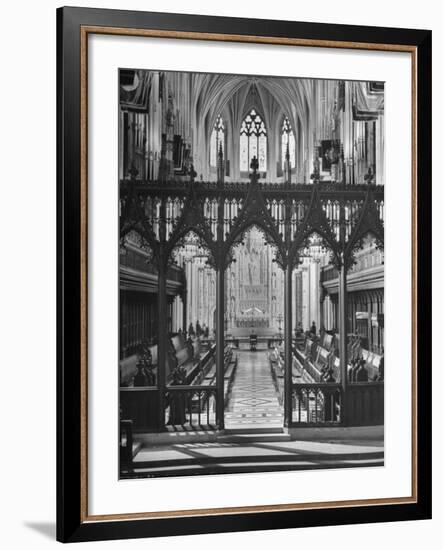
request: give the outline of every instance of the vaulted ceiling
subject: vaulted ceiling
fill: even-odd
[[[231,75],[194,74],[192,87],[195,112],[200,121],[204,121],[208,131],[212,127],[219,113],[228,112],[233,126],[239,130],[241,122],[246,114],[252,107],[256,108],[263,118],[267,127],[271,128],[282,112],[288,117],[293,127],[297,128],[297,117],[303,127],[306,127],[312,94],[312,81],[305,79],[290,79],[270,77],[262,77]]]
[[[329,80],[245,75],[179,72],[164,72],[143,70],[121,71],[120,104],[132,110],[156,112],[155,120],[164,124],[166,109],[172,109],[174,120],[174,129],[191,147],[195,169],[199,174],[208,175],[209,143],[214,124],[218,116],[222,115],[228,134],[229,145],[226,157],[232,160],[238,159],[240,130],[243,119],[251,109],[255,108],[265,122],[270,146],[276,148],[281,135],[282,117],[288,117],[294,133],[298,149],[296,164],[298,170],[310,173],[306,162],[312,162],[314,143],[330,137],[333,117],[341,98],[339,82]],[[355,120],[370,120],[379,116],[384,106],[383,83],[355,82],[348,84]],[[277,151],[271,153],[273,164],[278,158]],[[161,112],[164,117],[162,121],[158,119]]]

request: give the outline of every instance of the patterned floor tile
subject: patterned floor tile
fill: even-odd
[[[262,424],[267,427],[274,426],[282,427],[283,423],[283,410],[279,404],[277,395],[272,378],[266,350],[259,350],[254,352],[243,350],[237,351],[238,363],[236,374],[230,397],[228,406],[225,412],[225,426],[229,428],[244,425],[258,427]]]

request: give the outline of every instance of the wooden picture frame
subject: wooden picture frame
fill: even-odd
[[[431,31],[419,30],[310,23],[82,8],[59,8],[57,12],[57,191],[58,195],[57,256],[58,289],[57,404],[57,540],[64,542],[286,528],[295,527],[424,519],[431,518]],[[157,37],[170,39],[253,43],[409,53],[412,65],[412,284],[412,433],[412,494],[408,497],[276,505],[131,514],[122,509],[121,514],[109,516],[91,516],[88,512],[88,375],[87,367],[88,341],[88,271],[87,248],[88,224],[87,74],[88,38],[90,34]]]

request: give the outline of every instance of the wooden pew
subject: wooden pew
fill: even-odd
[[[382,356],[378,354],[362,349],[362,356],[365,361],[365,368],[368,374],[369,381],[375,381],[379,379],[380,375],[380,367],[382,360]]]
[[[156,386],[138,387],[133,387],[133,378],[136,371],[137,356],[133,356],[121,362],[120,367],[121,377],[123,384],[120,388],[120,406],[123,418],[131,422],[131,433],[157,431],[160,414],[158,410],[159,398],[159,391]],[[168,367],[171,372],[173,365],[178,365],[184,368],[186,372],[185,386],[213,386],[216,382],[215,345],[211,346],[206,352],[201,354],[201,349],[198,341],[193,341],[191,350],[189,344],[177,335],[172,338],[172,345],[168,351]],[[224,352],[224,399],[226,404],[228,399],[231,386],[234,379],[237,363],[237,358],[233,353],[232,346],[226,345]],[[198,412],[197,409],[206,407],[206,397],[196,394],[191,399],[190,405],[193,412]],[[150,348],[153,361],[157,362],[157,345]],[[166,382],[171,381],[171,376],[169,375]]]
[[[124,359],[120,360],[119,364],[120,378],[120,386],[129,387],[133,387],[133,379],[137,371],[137,354],[134,354]],[[153,367],[153,372],[156,373],[157,369],[158,356],[157,345],[155,345],[148,348],[151,354],[152,363]],[[168,372],[170,368],[169,358],[167,358],[167,366]]]
[[[177,366],[182,367],[186,370],[186,384],[191,384],[198,373],[198,366],[200,354],[200,343],[198,338],[191,342],[185,340],[182,334],[177,334],[171,338],[172,347],[170,351],[171,361],[177,364]],[[170,381],[170,373],[166,380]]]

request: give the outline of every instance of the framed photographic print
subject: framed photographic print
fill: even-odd
[[[431,31],[77,8],[58,9],[58,539],[64,542],[430,518],[431,510]]]

